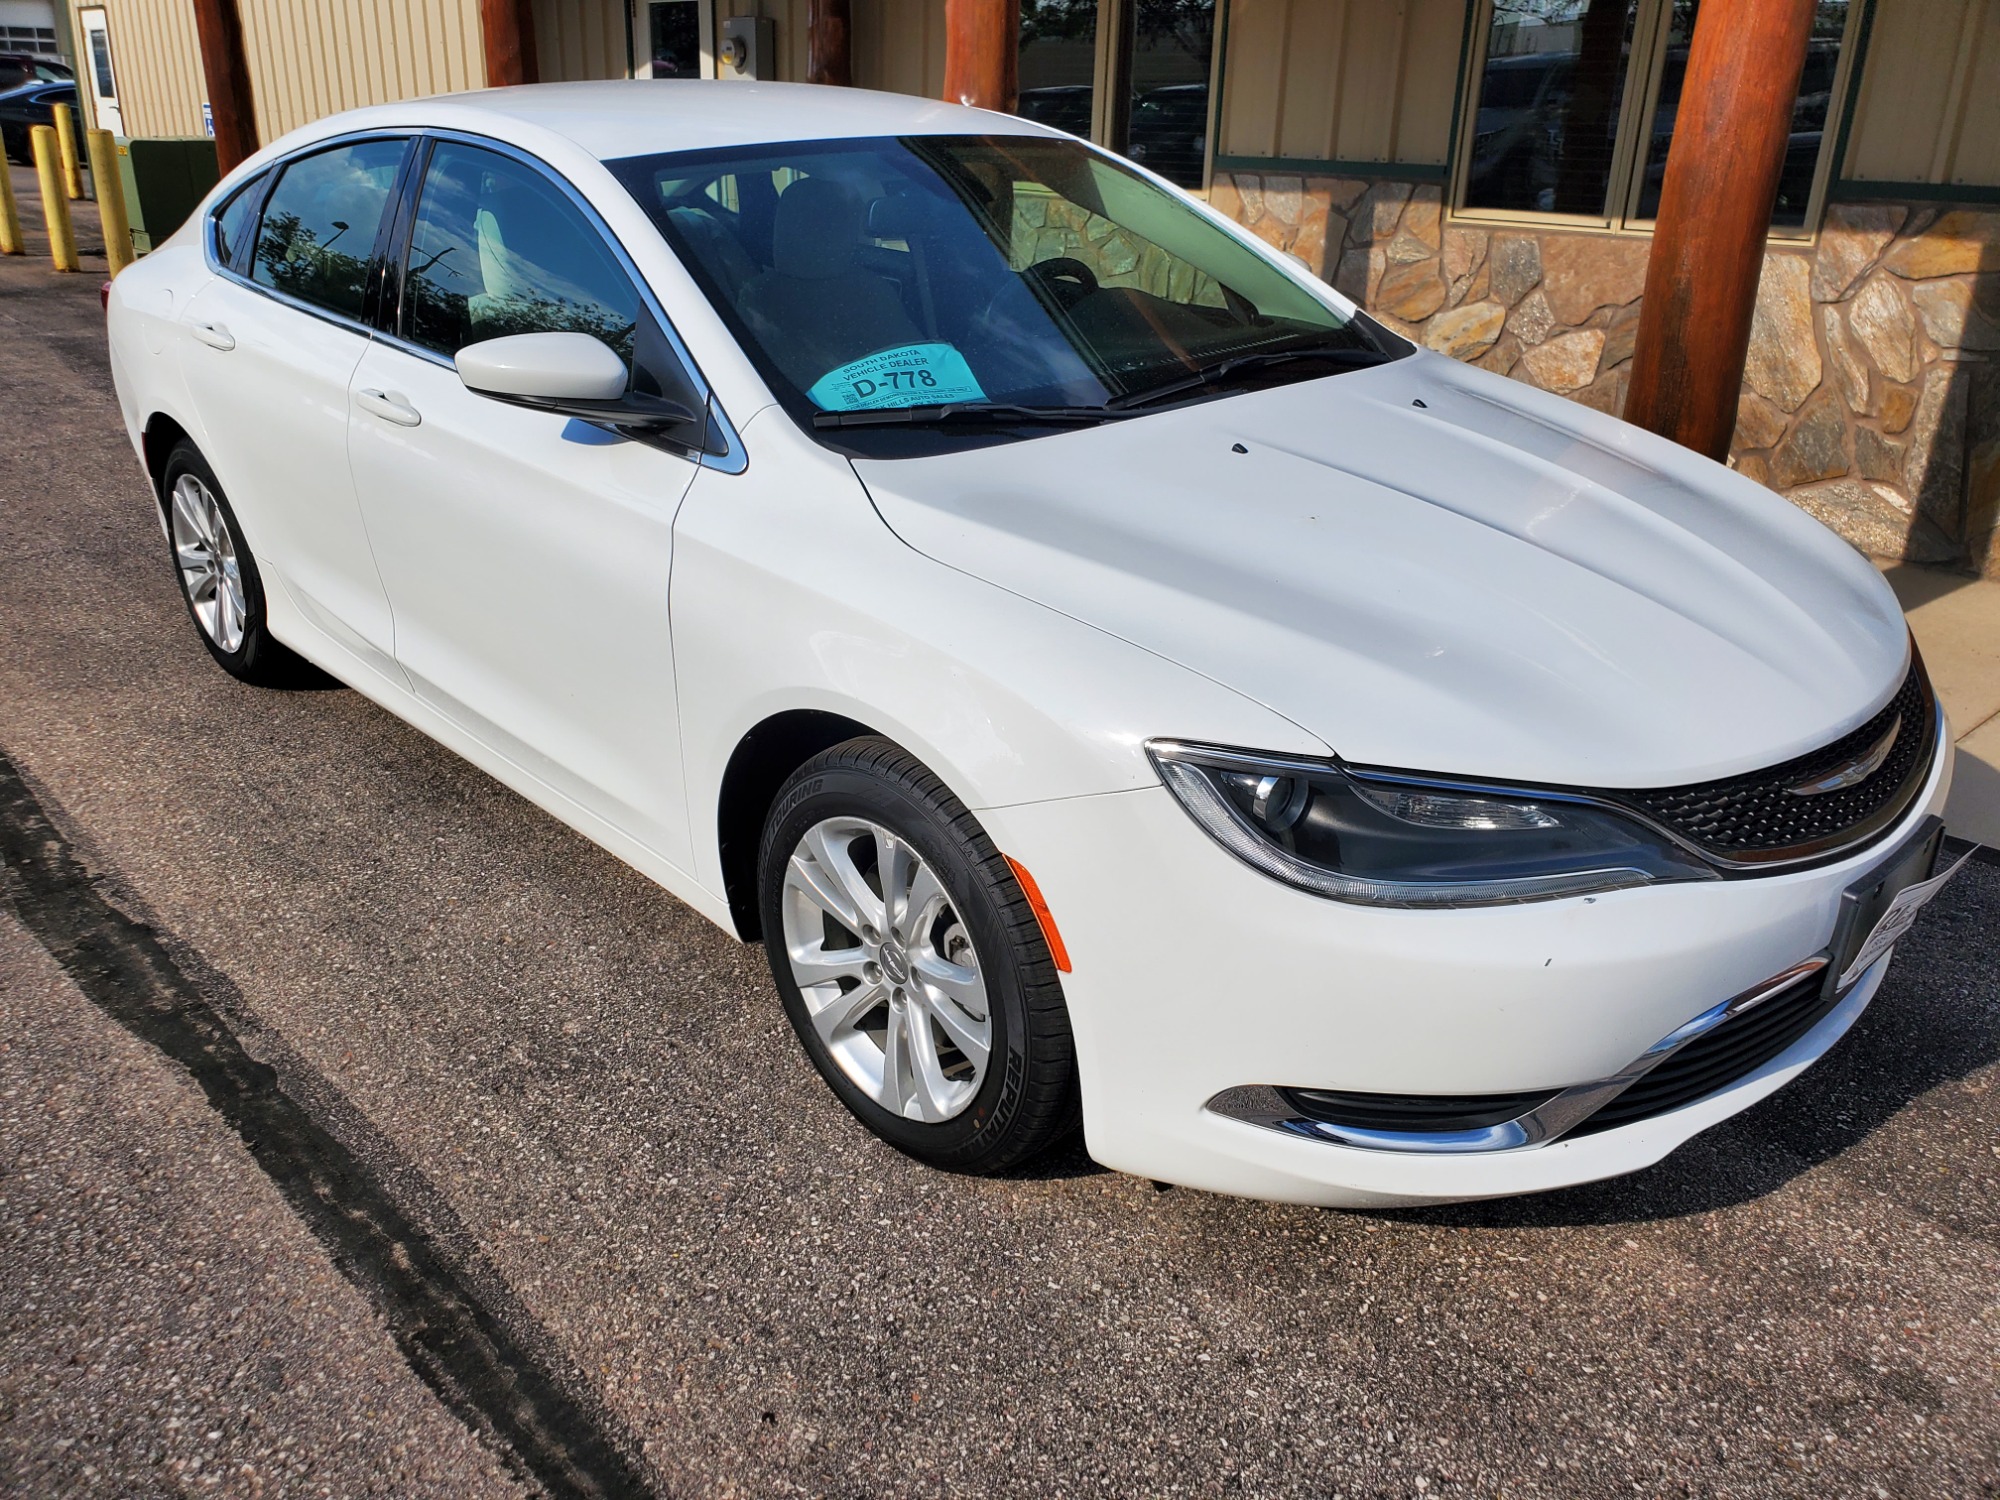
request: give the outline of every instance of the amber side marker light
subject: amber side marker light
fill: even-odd
[[[1018,882],[1039,925],[1058,971],[1064,973],[1072,972],[1070,959],[1053,917],[1034,879],[1024,867],[1010,856],[1003,855]]]

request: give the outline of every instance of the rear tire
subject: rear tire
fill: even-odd
[[[828,749],[792,774],[767,815],[759,861],[759,904],[773,977],[795,1031],[816,1068],[848,1109],[876,1135],[913,1157],[949,1171],[999,1173],[1051,1148],[1072,1131],[1079,1117],[1074,1048],[1060,982],[1045,939],[1010,867],[978,823],[934,774],[890,741],[862,737]]]
[[[192,442],[183,439],[170,451],[162,473],[162,491],[176,580],[197,632],[212,657],[227,672],[245,682],[262,686],[291,686],[316,676],[310,665],[269,635],[262,579],[236,517],[209,465]]]

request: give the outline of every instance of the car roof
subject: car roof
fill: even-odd
[[[562,136],[598,159],[793,141],[878,136],[956,134],[1062,135],[1026,119],[937,101],[865,89],[781,83],[704,80],[609,80],[490,89],[367,108],[318,122],[322,128],[455,128],[507,138],[509,124]]]

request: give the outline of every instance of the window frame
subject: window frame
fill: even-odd
[[[1470,11],[1462,58],[1447,199],[1447,219],[1477,230],[1516,227],[1546,230],[1573,230],[1650,239],[1657,220],[1636,215],[1643,188],[1643,171],[1664,76],[1673,0],[1639,0],[1613,151],[1611,178],[1605,197],[1611,211],[1595,215],[1533,210],[1466,207],[1463,199],[1468,188],[1481,86],[1491,37],[1495,0],[1475,0]],[[1799,225],[1771,225],[1767,238],[1772,243],[1809,243],[1815,240],[1845,140],[1840,126],[1859,71],[1859,52],[1865,37],[1864,17],[1873,0],[1850,0],[1842,31],[1829,109],[1803,220]]]

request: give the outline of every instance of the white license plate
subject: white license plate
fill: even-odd
[[[1945,871],[1921,882],[1907,886],[1894,896],[1859,947],[1852,960],[1836,980],[1836,988],[1843,990],[1850,986],[1906,934],[1924,905],[1943,887],[1971,856],[1970,849]]]

